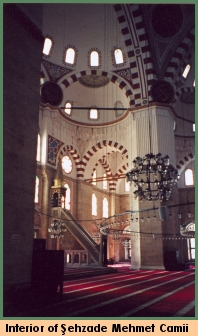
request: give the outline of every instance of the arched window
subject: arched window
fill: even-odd
[[[93,175],[92,180],[93,178],[92,184],[95,185],[96,185],[96,179],[95,181],[93,180],[97,178],[96,168],[95,170],[94,168]]]
[[[115,49],[114,53],[115,61],[116,64],[120,64],[124,63],[123,54],[121,49]]]
[[[74,263],[79,263],[79,255],[80,254],[76,253],[74,255]]]
[[[65,103],[65,109],[64,109],[66,114],[71,115],[71,108],[72,106],[71,101],[70,103],[69,101]]]
[[[189,260],[195,259],[195,238],[189,238],[188,241],[188,256]]]
[[[188,75],[191,67],[190,68],[190,64],[187,64],[183,72],[182,76],[185,78],[187,78]]]
[[[99,55],[97,51],[92,51],[90,55],[90,65],[93,66],[99,66]]]
[[[71,258],[71,254],[69,253],[67,253],[67,263],[71,263],[72,259]]]
[[[99,119],[98,118],[98,110],[96,109],[90,109],[90,119],[95,120]]]
[[[38,176],[36,176],[35,183],[35,195],[34,202],[37,203],[38,203],[39,199],[39,180]]]
[[[75,58],[75,50],[72,48],[68,48],[66,51],[65,58],[65,62],[70,64],[74,64]]]
[[[125,192],[129,192],[130,190],[130,182],[127,182],[126,178],[125,181]]]
[[[97,198],[95,194],[93,192],[92,197],[92,214],[93,216],[97,216]]]
[[[65,208],[68,210],[72,209],[71,208],[71,190],[68,184],[66,184],[63,186],[67,189],[66,191],[65,204]]]
[[[185,182],[186,186],[194,185],[193,170],[191,169],[187,169],[185,172]]]
[[[40,134],[38,134],[37,139],[37,153],[36,160],[39,161],[40,161]]]
[[[44,53],[47,57],[49,55],[52,47],[52,40],[49,38],[45,38],[43,50],[43,55]]]
[[[103,189],[107,190],[107,181],[106,177],[107,177],[106,173],[104,173],[103,176]]]
[[[103,218],[108,218],[108,201],[106,197],[104,197],[103,202]]]

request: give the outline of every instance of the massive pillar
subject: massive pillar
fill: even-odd
[[[41,32],[42,24],[42,4],[4,4],[4,30],[4,65],[4,165],[4,226],[3,230],[4,248],[4,288],[6,292],[12,288],[21,287],[30,284],[33,241],[34,217],[34,199],[36,167],[36,153],[39,115],[40,89],[40,68],[42,51],[44,39]]]
[[[164,202],[156,201],[139,201],[134,199],[133,191],[137,189],[132,183],[130,194],[131,209],[134,211],[137,210],[137,215],[134,216],[139,219],[131,222],[131,230],[137,233],[132,234],[131,249],[131,268],[143,268],[147,269],[152,268],[164,268],[164,241],[162,238],[164,233],[167,232],[166,225],[167,225],[166,221],[162,221],[157,211],[156,220],[154,211],[148,212],[138,212],[138,211],[154,207],[158,207],[169,204],[171,203],[174,192],[169,201]],[[142,157],[151,152],[154,154],[161,153],[162,156],[169,155],[171,165],[175,165],[174,127],[174,116],[170,107],[165,105],[156,105],[152,105],[132,112],[133,116],[133,121],[132,140],[133,146],[131,152],[129,164],[129,169],[133,168],[132,161],[138,156]],[[178,230],[175,228],[174,233]],[[150,217],[149,221],[146,217]],[[149,234],[151,233],[155,233],[155,235]]]

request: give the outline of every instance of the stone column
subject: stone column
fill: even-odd
[[[154,154],[161,153],[162,156],[169,155],[171,164],[175,165],[175,157],[174,134],[173,125],[174,127],[174,117],[170,107],[161,105],[151,105],[133,112],[132,132],[131,133],[132,148],[129,157],[130,158],[129,165],[129,169],[133,168],[132,161],[138,156],[142,157],[151,152]],[[150,214],[151,219],[148,223],[146,219],[148,213],[138,213],[139,210],[151,208],[154,206],[154,202],[144,201],[140,202],[134,199],[133,191],[137,189],[131,184],[130,196],[131,208],[133,211],[137,210],[137,215],[134,216],[140,219],[136,222],[131,223],[131,231],[137,232],[137,234],[132,235],[131,242],[131,268],[164,268],[164,262],[163,258],[164,248],[162,239],[152,239],[148,239],[148,234],[143,238],[143,234],[138,234],[138,232],[154,232],[160,234],[164,233],[163,223],[159,216],[155,222],[153,219],[153,214]],[[158,201],[155,202],[155,207],[159,207],[163,204]],[[140,218],[142,214],[145,218],[144,222],[141,222]]]

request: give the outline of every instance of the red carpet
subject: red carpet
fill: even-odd
[[[127,267],[121,267],[118,273],[99,275],[78,280],[64,281],[64,293],[62,301],[44,309],[39,310],[37,316],[93,317],[120,317],[124,316],[141,317],[165,317],[180,316],[193,317],[195,314],[194,302],[195,294],[195,286],[194,282],[195,274],[191,271],[183,271],[145,270],[136,271],[131,270]]]
[[[84,287],[80,289],[73,284],[64,291],[67,293],[68,300],[67,302],[71,305],[68,309],[68,316],[93,316],[97,317],[114,316],[172,316],[183,307],[190,303],[194,295],[194,285],[190,286],[190,282],[194,282],[194,274],[186,272],[148,271],[136,271],[135,273],[131,272],[127,275],[124,275],[121,280],[121,275],[114,275],[107,283],[106,278],[96,286],[96,282],[98,279],[89,283],[84,283]],[[164,300],[164,310],[160,311],[154,309],[155,313],[151,311],[157,299],[161,304]],[[181,300],[175,306],[175,297],[176,293]],[[74,309],[75,302],[78,302],[77,309]],[[89,300],[89,307],[86,306],[86,301]],[[145,305],[149,307],[149,309],[145,309]],[[189,296],[189,291],[192,294]]]
[[[88,274],[86,278],[64,281],[63,296],[60,298],[53,299],[39,306],[33,306],[16,316],[41,317],[137,317],[195,317],[195,274],[192,270],[186,271],[147,270],[131,270],[127,267],[120,267],[118,273],[106,274],[98,274],[92,270],[93,273],[91,277],[88,269]],[[75,272],[84,272],[84,277],[87,271],[80,269]],[[68,270],[69,275],[76,270]]]

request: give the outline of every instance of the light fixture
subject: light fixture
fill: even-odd
[[[171,193],[173,184],[176,184],[180,176],[177,170],[170,164],[168,155],[164,156],[164,157],[159,153],[155,155],[153,153],[149,153],[142,157],[136,157],[134,161],[133,160],[134,167],[126,174],[127,182],[133,182],[135,187],[138,187],[134,192],[135,198],[140,200],[147,200],[151,201],[158,200],[162,201],[169,200]]]
[[[65,223],[56,219],[51,223],[51,227],[49,229],[48,227],[48,232],[51,233],[51,238],[63,238],[64,236],[64,234],[63,233],[67,231]]]

